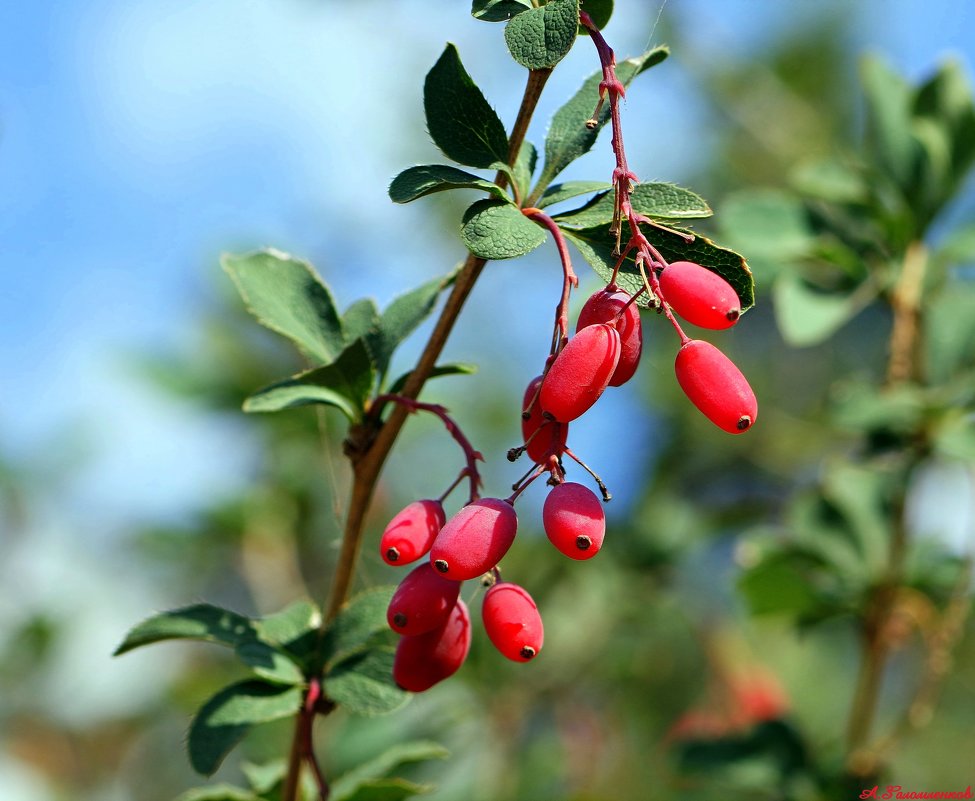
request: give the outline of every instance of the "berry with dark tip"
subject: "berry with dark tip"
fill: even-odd
[[[565,482],[556,486],[549,492],[543,507],[543,527],[550,541],[564,555],[577,560],[588,560],[597,554],[602,545],[606,529],[605,517],[601,503],[596,495],[584,485],[571,482]]]
[[[541,617],[534,601],[526,590],[511,582],[498,582],[485,592],[482,608],[482,617],[486,633],[493,644],[506,658],[518,662],[527,662],[537,656],[543,645],[544,633]]]
[[[398,644],[394,659],[393,679],[400,688],[412,692],[422,692],[454,674],[466,659],[471,644],[471,629],[469,613],[463,601],[458,600],[446,622],[430,632],[413,636],[404,636]]]
[[[631,297],[625,292],[607,287],[594,293],[586,302],[580,312],[576,328],[577,332],[591,325],[603,323],[613,325],[619,333],[621,344],[619,361],[609,381],[609,386],[619,386],[627,382],[636,373],[642,350],[642,329],[639,309],[635,303],[629,303]],[[625,311],[620,312],[625,306]]]
[[[438,535],[430,552],[430,560],[436,570],[446,578],[458,581],[474,578],[495,567],[513,543],[517,529],[517,515],[511,503],[497,498],[482,498],[467,505],[449,520]]]
[[[392,629],[402,635],[418,635],[432,630],[443,624],[448,618],[458,599],[461,583],[443,578],[432,566],[429,562],[424,562],[412,570],[399,585],[390,602],[387,611],[387,621]]]
[[[380,543],[380,553],[386,563],[392,565],[405,565],[421,557],[429,551],[435,538],[445,523],[445,514],[441,501],[428,499],[412,502],[396,515],[385,528]]]
[[[685,261],[678,261],[667,265],[659,275],[660,290],[667,302],[678,315],[693,324],[704,328],[718,330],[732,327],[740,317],[741,309],[740,299],[732,286],[722,277],[696,263]]]
[[[607,324],[596,324],[584,328],[571,338],[555,359],[543,380],[539,398],[542,410],[551,415],[557,422],[567,423],[581,416],[595,403],[608,385],[619,362],[621,347],[620,336],[615,327]]]
[[[734,363],[714,345],[702,340],[689,340],[679,350],[675,363],[675,370],[678,382],[687,396],[696,407],[718,427],[731,434],[739,434],[749,429],[757,419],[757,400],[747,380]]]

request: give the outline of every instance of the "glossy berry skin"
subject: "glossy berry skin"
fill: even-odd
[[[550,541],[564,555],[577,560],[587,560],[596,555],[602,546],[606,528],[605,517],[600,500],[589,488],[577,483],[565,482],[556,486],[549,492],[543,507],[543,527]]]
[[[458,600],[445,624],[427,633],[403,637],[398,644],[393,664],[393,679],[401,689],[413,692],[422,692],[455,673],[466,659],[471,644],[471,627],[468,609],[462,600]]]
[[[543,382],[539,399],[542,410],[550,414],[558,422],[567,423],[581,416],[594,404],[608,385],[619,362],[621,347],[619,334],[614,327],[606,324],[596,324],[584,328],[571,338],[553,362]]]
[[[526,451],[530,459],[536,463],[541,463],[551,454],[558,456],[564,451],[568,430],[568,424],[546,421],[543,416],[540,402],[536,401],[532,408],[528,419],[522,419],[522,426],[523,441],[527,443]],[[524,398],[522,409],[526,409],[534,397],[542,380],[542,376],[537,376],[527,387]]]
[[[443,625],[449,616],[458,599],[461,584],[442,577],[429,562],[423,562],[406,576],[395,591],[387,610],[387,620],[390,628],[402,635],[416,635],[425,633]]]
[[[733,362],[712,344],[701,340],[690,340],[682,346],[677,355],[675,365],[677,379],[682,389],[694,405],[717,426],[732,434],[742,433],[752,426],[757,418],[757,400],[746,379]]]
[[[386,563],[392,565],[404,565],[416,560],[426,554],[430,549],[435,538],[445,523],[445,512],[439,500],[418,500],[408,505],[392,519],[385,529],[380,542],[380,553]]]
[[[526,590],[511,582],[498,582],[485,592],[482,608],[482,617],[486,633],[493,644],[506,658],[518,662],[527,662],[534,658],[542,648],[544,636],[542,620],[535,603]]]
[[[678,315],[692,324],[709,329],[718,330],[732,327],[740,317],[741,303],[733,287],[719,275],[693,262],[680,261],[669,264],[659,275],[659,285],[665,300]]]
[[[639,310],[635,302],[627,306],[630,296],[626,293],[617,289],[608,287],[593,294],[586,302],[580,312],[576,329],[577,333],[588,326],[601,323],[614,325],[620,337],[621,349],[618,364],[609,381],[609,386],[619,386],[627,382],[636,373],[642,350],[642,328]],[[620,311],[625,305],[627,309],[617,318]]]
[[[430,552],[430,560],[434,567],[443,577],[457,581],[461,581],[477,577],[496,566],[511,546],[517,530],[517,515],[512,505],[503,500],[495,498],[483,498],[467,505],[449,520],[437,537]]]

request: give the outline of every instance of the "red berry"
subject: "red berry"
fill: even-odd
[[[553,416],[559,422],[566,423],[579,417],[593,405],[605,389],[619,362],[621,347],[619,334],[614,327],[606,324],[596,324],[584,328],[571,338],[552,364],[542,384],[539,400],[543,411]]]
[[[677,355],[675,365],[677,379],[682,389],[694,405],[716,425],[727,432],[735,434],[742,433],[753,425],[757,417],[757,400],[746,379],[733,362],[712,344],[701,340],[690,340],[682,346]]]
[[[659,285],[664,298],[676,313],[692,324],[709,329],[724,329],[736,324],[741,312],[741,302],[733,287],[722,277],[696,263],[684,261],[670,263],[659,275]]]
[[[402,581],[393,595],[387,610],[387,620],[390,627],[401,635],[418,635],[432,630],[443,624],[448,618],[457,601],[460,589],[460,582],[443,578],[432,566],[429,562],[424,562],[410,572]]]
[[[642,329],[639,310],[635,302],[627,305],[631,296],[621,291],[605,288],[593,294],[586,302],[580,312],[576,328],[577,332],[588,326],[601,323],[613,324],[620,336],[621,346],[619,362],[609,381],[609,386],[621,386],[633,376],[638,366],[642,348]],[[619,316],[620,311],[625,305],[627,309]]]
[[[558,456],[564,451],[568,430],[568,424],[545,420],[542,414],[540,402],[536,400],[527,419],[522,420],[523,441],[528,442],[526,450],[529,457],[534,463],[541,463],[551,454]],[[542,381],[542,376],[538,376],[529,384],[524,396],[523,409],[527,408],[535,396],[539,386]]]
[[[492,643],[506,658],[518,662],[527,662],[537,656],[543,645],[544,634],[542,621],[536,605],[528,592],[518,585],[508,582],[498,582],[486,591],[482,607],[482,616],[485,630]]]
[[[437,500],[419,500],[408,505],[392,519],[385,529],[380,542],[380,552],[385,562],[391,565],[404,565],[416,560],[429,551],[435,538],[445,522],[445,515],[442,504]]]
[[[468,653],[471,641],[471,630],[469,614],[466,606],[462,600],[458,600],[446,622],[439,627],[427,633],[403,637],[398,644],[393,664],[393,679],[401,689],[413,692],[422,692],[455,673],[463,663]]]
[[[543,507],[543,526],[550,541],[564,555],[577,560],[591,559],[600,550],[605,534],[605,517],[602,506],[597,496],[585,486],[577,483],[565,482],[554,487],[548,495]]]
[[[437,537],[430,552],[430,559],[436,570],[446,578],[461,581],[476,577],[496,566],[511,546],[517,530],[517,516],[512,505],[504,500],[493,498],[483,498],[467,505],[448,521]]]

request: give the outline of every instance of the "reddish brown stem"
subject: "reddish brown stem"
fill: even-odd
[[[578,278],[573,270],[566,240],[561,230],[552,218],[537,208],[526,208],[521,211],[525,216],[543,226],[552,234],[557,247],[563,271],[563,283],[561,297],[556,309],[555,324],[556,334],[553,338],[553,347],[551,352],[554,356],[564,345],[568,338],[568,308],[571,289],[578,286]]]
[[[616,162],[612,180],[615,194],[614,205],[614,215],[611,229],[617,237],[616,251],[620,257],[613,274],[613,282],[628,252],[636,248],[637,253],[635,258],[651,302],[656,298],[660,303],[660,309],[674,328],[683,344],[689,340],[677,321],[661,292],[654,267],[658,264],[663,268],[668,263],[642,232],[640,225],[647,222],[646,218],[633,210],[631,200],[632,185],[639,179],[629,170],[623,142],[619,99],[625,95],[624,86],[616,74],[616,62],[614,52],[586,12],[580,11],[580,24],[587,29],[598,53],[603,73],[603,80],[599,83],[600,105],[606,97],[610,105],[610,115],[612,134],[612,147]],[[629,225],[630,238],[622,248],[622,225],[624,218]],[[598,119],[599,105],[593,118]],[[648,263],[652,266],[649,271],[644,268]]]
[[[447,409],[441,405],[422,402],[403,396],[395,394],[385,394],[377,397],[374,401],[372,407],[372,413],[378,415],[383,405],[390,401],[406,408],[408,412],[424,411],[435,415],[440,418],[448,431],[464,452],[467,467],[461,472],[461,477],[467,477],[470,483],[469,503],[479,499],[479,489],[482,483],[477,467],[477,461],[484,461],[483,456],[479,451],[475,450],[469,440],[455,421],[451,418]]]
[[[300,766],[305,763],[310,768],[316,783],[319,801],[328,801],[330,788],[318,763],[313,744],[313,725],[322,698],[321,685],[317,679],[313,679],[309,685],[302,708],[299,713],[296,723],[296,728],[289,759],[289,767],[282,792],[282,798],[293,798],[297,796],[298,783],[300,779]]]

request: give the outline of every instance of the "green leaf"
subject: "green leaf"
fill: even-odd
[[[242,762],[241,769],[254,792],[262,795],[266,795],[283,782],[287,772],[287,759],[280,758],[264,763]]]
[[[476,201],[465,213],[462,222],[461,237],[468,249],[475,255],[485,259],[506,259],[524,255],[541,245],[546,240],[546,231],[523,215],[520,209],[510,203],[491,199]]]
[[[496,184],[466,171],[446,165],[425,165],[408,168],[395,177],[388,190],[390,198],[397,203],[407,203],[427,195],[442,191],[464,188],[486,191],[502,199],[506,198],[505,192]]]
[[[309,657],[317,643],[317,631],[322,619],[320,611],[316,605],[306,600],[299,600],[277,613],[254,621],[255,628],[261,640],[272,645],[280,647],[284,652],[291,655],[301,664]]]
[[[919,118],[912,121],[911,136],[918,148],[916,167],[908,200],[922,226],[926,226],[937,214],[955,191],[957,183],[952,167],[952,145],[949,132],[940,120]]]
[[[522,144],[512,172],[515,187],[519,198],[526,198],[530,189],[531,180],[537,164],[537,150],[531,142],[524,140]]]
[[[600,71],[590,76],[576,94],[556,112],[550,124],[545,143],[545,166],[533,194],[540,194],[565,167],[591,149],[602,127],[609,118],[609,103],[604,103],[595,128],[588,128],[586,124],[593,114],[598,100],[598,86],[603,77]],[[617,77],[626,86],[638,75],[664,60],[669,54],[667,47],[656,47],[639,57],[625,60],[617,64]]]
[[[438,759],[446,759],[450,753],[442,746],[432,741],[414,741],[395,745],[377,757],[351,770],[336,780],[332,786],[332,801],[349,801],[358,789],[385,776],[400,765]]]
[[[304,684],[305,678],[301,669],[290,656],[269,644],[258,640],[241,643],[234,651],[242,662],[247,665],[260,677],[266,680],[277,684],[296,685]]]
[[[431,313],[441,292],[453,284],[458,271],[454,271],[446,275],[437,277],[393,299],[383,312],[374,335],[367,336],[366,340],[381,383],[385,380],[393,352]]]
[[[776,190],[750,190],[732,194],[724,200],[718,219],[722,236],[729,246],[748,254],[749,262],[759,282],[770,281],[792,262],[812,252],[816,241],[804,204],[793,194]]]
[[[838,462],[830,467],[825,474],[822,491],[824,496],[844,517],[869,575],[879,577],[885,569],[890,536],[890,517],[892,512],[886,501],[889,477],[877,471],[848,463]]]
[[[164,612],[147,619],[134,627],[114,653],[117,656],[142,646],[166,640],[185,639],[217,643],[234,648],[255,638],[253,623],[250,619],[220,607],[209,604],[199,604]]]
[[[949,134],[951,152],[951,172],[954,186],[963,179],[975,158],[975,107],[971,88],[962,65],[955,59],[944,64],[931,79],[919,88],[915,96],[914,109],[915,117],[937,120]]]
[[[975,224],[970,223],[959,227],[950,233],[936,251],[937,258],[947,265],[952,266],[959,264],[975,264]]]
[[[273,412],[314,404],[330,405],[340,409],[353,423],[361,420],[365,404],[375,379],[375,372],[369,350],[361,338],[344,350],[333,363],[298,374],[288,379],[263,388],[246,399],[242,407],[246,413]]]
[[[944,382],[966,367],[975,365],[975,287],[971,282],[949,281],[941,292],[927,303],[922,319],[925,331],[926,366],[930,379],[936,382]]]
[[[303,700],[302,690],[296,687],[284,688],[256,680],[249,680],[225,687],[202,706],[193,720],[188,735],[187,746],[192,767],[202,775],[212,775],[227,755],[254,725],[269,722],[293,715],[299,710]]]
[[[864,89],[867,108],[867,153],[874,158],[881,172],[891,175],[904,192],[908,190],[918,153],[917,143],[912,140],[910,115],[911,99],[910,87],[904,79],[877,57],[866,57],[861,64],[861,79]]]
[[[891,433],[903,437],[911,436],[921,425],[925,411],[923,394],[920,388],[914,385],[896,385],[882,389],[867,381],[845,383],[837,387],[834,394],[832,419],[837,426],[870,435],[879,432]]]
[[[347,344],[351,344],[360,339],[364,339],[375,334],[379,326],[380,316],[374,301],[369,298],[363,298],[352,303],[343,315],[342,322]]]
[[[614,0],[582,0],[581,5],[582,10],[586,11],[589,15],[597,29],[603,30],[611,18],[614,7]],[[588,35],[588,30],[580,25],[578,33]]]
[[[529,0],[473,0],[471,13],[474,17],[483,21],[492,22],[505,21],[518,14],[531,9],[532,5]]]
[[[581,195],[591,194],[609,189],[611,185],[604,182],[586,181],[572,181],[551,186],[544,192],[536,205],[541,209]]]
[[[533,8],[516,16],[508,22],[504,34],[509,51],[516,62],[530,70],[549,69],[554,67],[570,50],[577,36],[579,8],[579,0],[550,0],[544,6]]]
[[[404,779],[394,778],[392,779],[378,779],[363,782],[350,794],[334,798],[334,801],[399,801],[429,792],[435,788],[431,784],[418,784]]]
[[[340,320],[330,291],[308,263],[274,250],[265,250],[237,256],[226,254],[222,257],[222,265],[235,283],[248,309],[264,326],[291,339],[302,351],[324,363],[333,362],[346,344]]]
[[[868,202],[870,190],[859,165],[843,163],[837,160],[820,160],[801,163],[790,176],[790,182],[797,191],[807,196],[835,203],[863,204]],[[780,219],[786,215],[795,216],[797,203],[796,199],[786,194],[768,190],[765,194],[770,200],[766,207]],[[784,210],[777,210],[774,205],[776,197],[786,199],[791,206]],[[786,229],[795,228],[795,223],[791,222]]]
[[[863,309],[877,295],[873,284],[864,283],[857,291],[844,294],[827,293],[816,289],[794,272],[784,272],[777,277],[773,287],[775,315],[783,340],[795,347],[803,347],[817,344],[827,339]]]
[[[389,631],[386,619],[386,611],[395,589],[391,584],[368,590],[354,597],[348,603],[329,625],[324,634],[322,645],[322,658],[326,664],[332,664],[345,659],[367,648],[376,633]]]
[[[424,87],[424,104],[428,129],[433,140],[446,156],[462,164],[483,168],[494,168],[508,161],[508,141],[504,126],[464,68],[454,45],[448,44],[440,58],[427,75]]]
[[[933,433],[933,446],[940,454],[969,463],[975,461],[975,415],[969,410],[951,409],[939,421]]]
[[[430,373],[429,378],[434,378],[444,376],[465,374],[469,375],[477,372],[477,366],[473,364],[463,363],[451,363],[437,366]],[[392,394],[399,394],[412,374],[412,370],[398,377],[389,388],[388,392]]]
[[[174,801],[263,801],[260,797],[249,791],[226,783],[220,783],[212,785],[191,789],[179,795]]]
[[[410,700],[411,694],[397,686],[392,677],[395,647],[391,645],[374,645],[364,652],[353,655],[332,667],[324,678],[323,687],[326,695],[352,714],[367,716],[387,714],[400,708]]]
[[[671,233],[648,225],[640,227],[647,238],[668,262],[683,260],[694,261],[720,275],[732,285],[741,300],[743,312],[754,304],[754,283],[747,264],[741,255],[733,251],[716,245],[705,237],[698,235],[690,243],[679,233]],[[617,259],[612,255],[616,245],[616,238],[610,234],[607,226],[601,226],[579,230],[563,229],[568,239],[575,245],[586,260],[603,280],[609,281]],[[621,289],[634,293],[644,285],[631,257],[622,265],[617,281]],[[625,243],[629,235],[629,226],[624,222],[622,239]],[[635,301],[643,307],[647,306],[647,299],[642,295]],[[675,232],[682,230],[674,228]]]
[[[709,217],[713,212],[703,199],[691,191],[669,183],[650,182],[635,185],[631,194],[631,204],[635,212],[650,218],[663,221]],[[562,228],[581,229],[610,224],[613,218],[615,205],[615,191],[605,191],[582,207],[556,215],[555,220]]]
[[[810,583],[802,564],[805,560],[799,555],[781,552],[769,556],[743,573],[737,585],[753,615],[778,614],[784,613],[799,616],[808,614],[819,605],[819,596]]]

